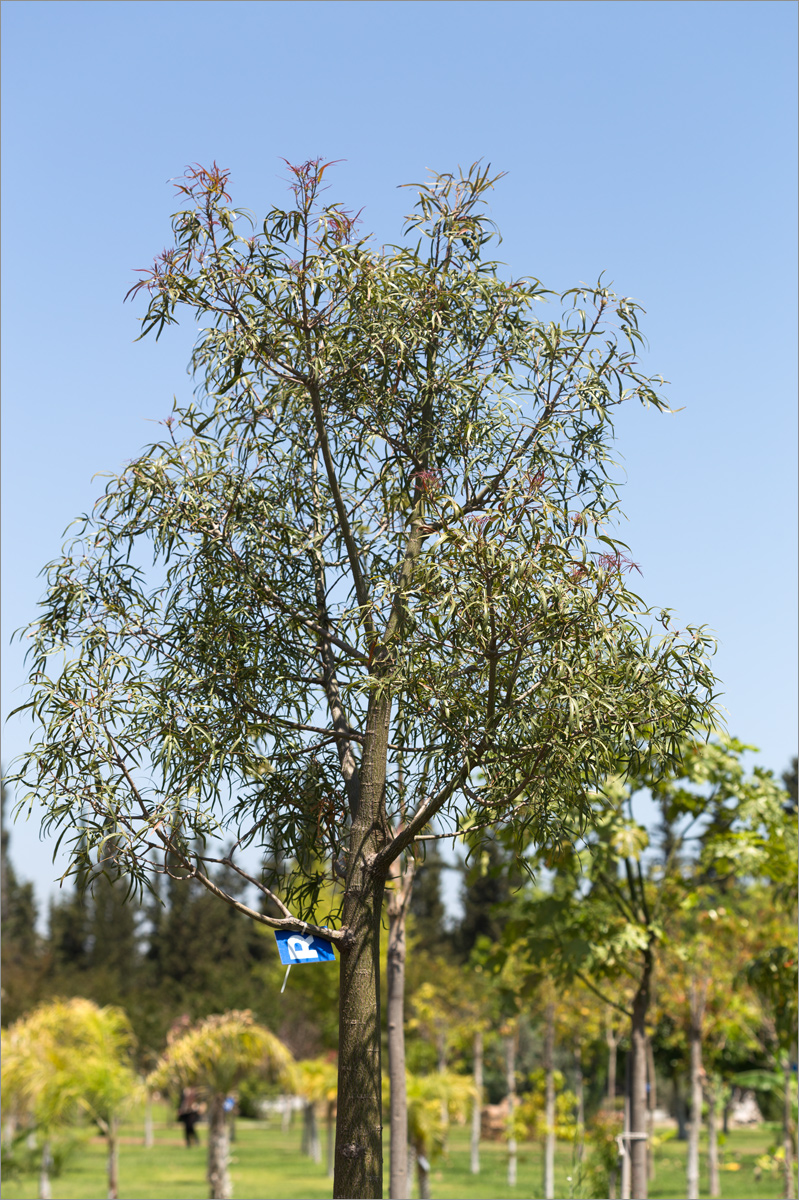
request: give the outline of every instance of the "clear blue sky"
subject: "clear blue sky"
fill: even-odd
[[[96,472],[115,471],[157,432],[152,424],[187,394],[188,328],[134,346],[137,309],[121,302],[134,273],[168,242],[173,178],[190,162],[215,160],[232,171],[234,202],[259,212],[286,199],[282,158],[340,158],[331,195],[358,210],[381,242],[397,239],[409,196],[396,185],[482,158],[507,172],[491,203],[505,239],[499,252],[513,274],[534,274],[550,287],[564,288],[606,272],[619,291],[644,303],[649,367],[668,378],[675,417],[631,410],[617,425],[627,471],[625,536],[645,574],[640,589],[650,602],[674,608],[683,621],[711,626],[721,642],[716,660],[731,732],[761,747],[759,761],[780,773],[796,750],[796,77],[796,5],[785,0],[487,2],[155,0],[7,0],[2,4],[3,326],[3,712],[22,700],[23,656],[9,634],[34,616],[42,585],[36,574],[60,550],[63,530],[103,489]],[[32,822],[12,829],[11,858],[43,895],[57,872]],[[15,721],[4,727],[3,762],[23,750],[28,727]]]

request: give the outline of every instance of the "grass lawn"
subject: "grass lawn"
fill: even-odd
[[[324,1168],[299,1155],[301,1127],[297,1119],[285,1136],[279,1123],[238,1120],[231,1166],[235,1200],[323,1200],[333,1193]],[[141,1119],[123,1127],[119,1169],[120,1196],[125,1200],[201,1200],[208,1195],[205,1173],[205,1125],[198,1127],[203,1144],[188,1151],[183,1144],[182,1130],[165,1106],[155,1109],[155,1147],[144,1150]],[[541,1155],[536,1145],[522,1146],[519,1156],[517,1188],[510,1190],[506,1183],[506,1149],[501,1143],[487,1143],[481,1148],[482,1172],[475,1178],[469,1171],[468,1130],[454,1127],[451,1134],[448,1160],[434,1163],[431,1179],[433,1200],[464,1200],[469,1197],[497,1200],[534,1198],[542,1196]],[[779,1176],[766,1175],[756,1181],[754,1171],[756,1157],[765,1152],[773,1138],[770,1128],[753,1131],[735,1131],[724,1148],[724,1162],[741,1164],[737,1171],[722,1170],[722,1197],[726,1200],[774,1200],[782,1195]],[[105,1145],[101,1138],[93,1138],[80,1145],[52,1185],[53,1200],[105,1200]],[[650,1200],[685,1197],[685,1144],[669,1140],[659,1150],[656,1177],[650,1188]],[[575,1196],[576,1176],[571,1169],[571,1147],[560,1145],[556,1170],[556,1197],[560,1200]],[[1,1200],[37,1200],[37,1178],[29,1176],[2,1182]]]

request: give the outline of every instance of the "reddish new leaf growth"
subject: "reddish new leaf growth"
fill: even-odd
[[[603,554],[598,556],[596,560],[598,566],[607,571],[615,571],[619,573],[635,570],[640,574],[642,574],[640,567],[632,560],[618,552],[614,554]]]
[[[292,164],[287,159],[283,159],[294,177],[294,182],[290,186],[299,207],[306,210],[318,191],[325,171],[330,166],[343,160],[334,160],[326,163],[319,157],[300,164]]]
[[[229,202],[231,198],[226,189],[231,170],[220,168],[214,160],[210,168],[206,168],[196,163],[186,167],[183,177],[175,184],[176,191],[194,200],[223,199]]]
[[[415,473],[414,477],[420,490],[427,496],[435,495],[440,491],[441,485],[441,481],[439,475],[434,470],[425,470]]]

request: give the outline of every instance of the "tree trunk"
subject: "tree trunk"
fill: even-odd
[[[646,1045],[647,1063],[647,1139],[646,1143],[647,1151],[647,1157],[648,1179],[651,1184],[655,1178],[654,1135],[654,1113],[657,1106],[657,1092],[654,1056],[652,1041],[648,1036]]]
[[[380,1200],[382,1193],[381,1019],[380,1014],[380,930],[385,880],[374,871],[373,860],[386,841],[383,810],[390,700],[385,693],[370,701],[360,774],[360,797],[350,833],[346,881],[342,910],[342,927],[347,930],[347,940],[340,944],[338,1102],[334,1191],[335,1200]]]
[[[481,1030],[474,1033],[473,1070],[473,1077],[475,1094],[472,1112],[471,1135],[471,1158],[470,1165],[472,1174],[480,1174],[480,1158],[479,1149],[481,1130],[481,1113],[483,1101],[483,1035]]]
[[[704,989],[698,988],[692,979],[690,990],[690,1091],[691,1117],[689,1129],[687,1156],[687,1200],[699,1200],[699,1138],[701,1129],[703,1092],[702,1083],[702,1027],[704,1003]]]
[[[154,1131],[152,1105],[152,1096],[148,1088],[146,1096],[144,1126],[144,1145],[145,1149],[151,1149],[154,1145]]]
[[[574,1049],[577,1105],[576,1120],[577,1125],[576,1158],[578,1165],[582,1163],[584,1156],[585,1126],[585,1119],[584,1076],[582,1058],[582,1047],[579,1040]]]
[[[787,1200],[794,1200],[796,1193],[794,1186],[793,1151],[793,1144],[791,1127],[792,1123],[791,1088],[791,1070],[790,1063],[788,1059],[783,1066],[784,1090],[783,1119],[783,1137],[784,1159],[783,1168],[784,1176],[783,1197]]]
[[[327,1154],[327,1174],[328,1178],[332,1179],[334,1175],[334,1102],[329,1100],[327,1105],[326,1126]]]
[[[389,1195],[392,1200],[405,1200],[409,1195],[408,1162],[408,1129],[404,1023],[406,947],[406,918],[412,892],[415,864],[413,859],[409,857],[403,870],[398,860],[392,866],[390,873],[391,888],[388,901],[387,997],[388,1057],[390,1095],[390,1142]],[[403,780],[400,773],[400,788]]]
[[[50,1181],[50,1175],[52,1168],[52,1159],[49,1139],[43,1142],[41,1155],[39,1179],[39,1200],[51,1200],[52,1196]]]
[[[708,1113],[707,1120],[708,1142],[708,1161],[709,1193],[712,1200],[716,1200],[720,1195],[719,1155],[718,1150],[718,1093],[715,1079],[708,1080],[707,1093]]]
[[[546,1010],[546,1023],[544,1057],[545,1075],[545,1125],[546,1129],[544,1163],[544,1192],[545,1200],[554,1200],[555,1122],[554,1048],[555,1027],[554,1004],[549,1003]]]
[[[685,1100],[681,1086],[682,1080],[679,1072],[675,1072],[673,1076],[674,1100],[674,1114],[678,1124],[677,1137],[677,1141],[687,1141],[687,1118]]]
[[[626,1145],[630,1160],[631,1184],[631,1193],[635,1200],[648,1200],[648,1170],[646,1141],[647,1117],[647,1045],[646,1022],[650,1002],[653,961],[651,950],[647,949],[644,955],[643,973],[633,1003],[631,1043],[630,1088],[630,1136]]]
[[[619,1036],[616,1030],[611,1027],[609,1015],[606,1020],[606,1040],[608,1047],[608,1083],[607,1096],[611,1109],[615,1109],[617,1068],[617,1059]]]
[[[631,1159],[630,1152],[631,1142],[628,1136],[623,1136],[622,1141],[622,1148],[620,1167],[620,1200],[631,1200]],[[631,1089],[632,1053],[627,1053],[625,1067],[626,1072],[623,1120],[623,1134],[628,1135],[631,1130]]]
[[[108,1200],[118,1200],[118,1148],[117,1125],[116,1119],[112,1117],[109,1121],[107,1133],[107,1168],[108,1190]]]
[[[310,1101],[305,1104],[303,1112],[303,1152],[316,1163],[321,1162],[321,1145],[316,1118],[316,1110],[314,1101]]]
[[[515,1135],[515,1118],[516,1096],[515,1065],[518,1031],[516,1027],[512,1034],[505,1038],[507,1095],[508,1107],[508,1187],[515,1187],[517,1179],[517,1143]]]
[[[430,1200],[430,1185],[429,1181],[430,1165],[422,1150],[417,1146],[415,1150],[417,1169],[417,1179],[419,1200]]]
[[[224,1105],[225,1096],[221,1094],[213,1094],[210,1099],[208,1110],[208,1181],[210,1189],[210,1200],[230,1200],[232,1193],[229,1172],[229,1134]]]

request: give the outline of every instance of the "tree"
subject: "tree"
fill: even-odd
[[[0,940],[0,974],[2,978],[2,1006],[4,1023],[13,1022],[36,1002],[39,979],[43,968],[41,939],[36,930],[37,909],[33,886],[30,882],[19,881],[8,854],[10,837],[5,821],[7,795],[4,781],[0,780],[0,918],[2,925],[2,936]]]
[[[795,878],[796,831],[784,808],[785,795],[769,772],[757,767],[747,779],[740,757],[751,747],[723,734],[710,743],[686,740],[678,764],[671,769],[655,764],[644,772],[609,778],[595,797],[597,809],[581,843],[578,829],[569,840],[547,847],[540,860],[557,872],[552,893],[528,898],[518,919],[509,923],[506,937],[517,958],[523,946],[534,967],[542,958],[559,965],[561,980],[577,979],[604,995],[614,1009],[627,1007],[601,991],[602,980],[631,980],[633,993],[629,1007],[631,1054],[629,1074],[630,1158],[632,1194],[645,1200],[649,1183],[645,1139],[647,1124],[648,1027],[656,965],[662,948],[669,938],[668,914],[699,908],[713,909],[738,875],[768,877],[783,889]],[[648,789],[664,810],[666,835],[656,855],[643,856],[649,845],[649,832],[633,818],[633,796],[641,789]]]
[[[316,1104],[323,1103],[327,1135],[327,1173],[332,1179],[334,1162],[333,1147],[333,1131],[337,1092],[337,1075],[335,1063],[329,1056],[298,1062],[298,1078],[297,1085],[306,1102],[303,1125],[303,1151],[316,1161],[321,1161],[321,1148],[316,1121]]]
[[[473,1097],[473,1086],[467,1077],[449,1071],[439,1072],[428,1075],[409,1074],[407,1084],[409,1138],[416,1157],[419,1200],[430,1200],[429,1177],[431,1163],[444,1152],[448,1122],[453,1119],[465,1120]]]
[[[117,1128],[120,1117],[141,1091],[131,1060],[133,1034],[124,1011],[111,1007],[100,1008],[89,1000],[75,998],[69,1001],[48,1001],[4,1031],[3,1060],[4,1105],[20,1107],[43,1136],[39,1192],[41,1200],[50,1200],[51,1140],[61,1127],[87,1113],[105,1134],[108,1144],[108,1200],[117,1200]]]
[[[225,1100],[248,1078],[259,1077],[290,1084],[294,1081],[293,1059],[286,1047],[268,1030],[254,1021],[250,1012],[232,1012],[211,1016],[189,1028],[169,1044],[160,1062],[147,1080],[150,1087],[181,1093],[186,1086],[202,1089],[208,1100],[208,1178],[211,1200],[229,1200],[231,1193],[229,1170],[229,1134],[225,1108]]]
[[[159,334],[183,312],[205,324],[192,356],[198,399],[166,419],[166,434],[113,479],[72,545],[50,567],[43,611],[30,630],[32,694],[27,706],[40,732],[16,777],[27,786],[20,804],[45,803],[44,827],[63,830],[75,862],[146,887],[155,873],[177,863],[221,900],[267,926],[327,936],[340,952],[339,1109],[335,1195],[378,1196],[382,1189],[379,976],[380,915],[388,870],[435,821],[440,834],[513,825],[521,845],[561,825],[621,755],[634,764],[651,751],[668,760],[682,734],[708,713],[713,685],[704,633],[666,628],[660,641],[651,637],[649,612],[626,584],[633,565],[611,535],[618,509],[609,450],[614,409],[633,398],[662,410],[666,404],[637,362],[639,307],[602,285],[565,292],[563,321],[543,321],[535,307],[548,296],[535,280],[506,280],[484,255],[493,233],[483,205],[494,179],[479,166],[420,185],[405,244],[375,249],[343,206],[321,201],[328,164],[316,160],[289,167],[294,207],[274,210],[246,237],[247,213],[229,208],[228,171],[191,167],[177,186],[185,207],[173,217],[174,242],[131,290],[150,295],[141,334]],[[224,828],[236,832],[231,866],[277,904],[280,916],[253,909],[213,880],[214,842]],[[254,843],[287,870],[251,875],[235,860],[239,848]],[[316,900],[336,869],[345,883],[336,907],[328,911]],[[401,753],[405,764],[401,791],[391,769]]]

